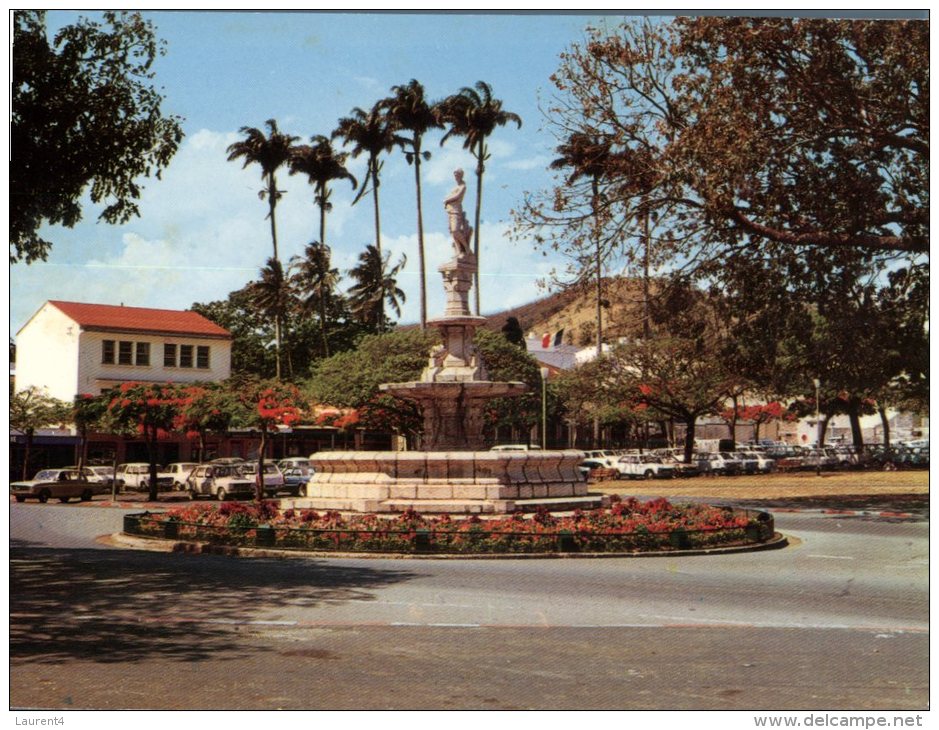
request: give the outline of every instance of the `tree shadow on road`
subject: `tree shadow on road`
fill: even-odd
[[[112,663],[141,661],[156,658],[182,662],[245,657],[251,651],[232,635],[250,621],[280,621],[294,610],[341,601],[374,600],[377,589],[418,576],[406,570],[343,566],[310,560],[236,559],[220,556],[190,556],[128,551],[115,552],[78,549],[48,549],[12,546],[10,560],[10,656],[13,666],[18,662],[59,663],[70,660]]]

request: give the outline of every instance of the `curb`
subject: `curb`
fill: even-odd
[[[160,538],[146,538],[119,533],[98,537],[97,542],[110,546],[159,552],[219,555],[235,557],[270,558],[374,559],[391,560],[488,560],[598,558],[648,558],[701,556],[745,553],[781,549],[789,545],[788,537],[776,531],[773,538],[763,543],[711,548],[647,552],[562,553],[452,554],[430,553],[422,554],[322,552],[227,546],[204,543],[168,540]]]

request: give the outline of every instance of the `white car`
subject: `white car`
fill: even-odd
[[[710,453],[696,454],[693,458],[702,474],[736,475],[740,473],[742,465],[739,461],[730,457],[728,452],[722,452],[720,453]]]
[[[661,457],[648,454],[632,454],[621,457],[616,463],[616,467],[621,476],[631,479],[671,478],[675,477],[675,469],[673,465],[664,462]]]
[[[273,496],[285,488],[286,481],[283,474],[277,465],[273,462],[264,461],[264,491],[269,496]],[[258,469],[258,462],[248,462],[241,465],[244,476],[249,479],[254,483],[257,477]]]
[[[618,458],[612,451],[604,450],[593,450],[584,452],[586,460],[588,459],[602,462],[606,468],[618,468],[617,464]]]
[[[146,463],[128,463],[119,465],[115,477],[123,482],[123,488],[138,490],[148,490],[150,481],[150,466]],[[170,491],[173,486],[173,475],[157,470],[157,491]]]
[[[255,492],[253,478],[247,477],[243,474],[241,466],[237,464],[226,464],[210,463],[197,466],[190,474],[185,485],[191,500],[203,496],[213,497],[220,501],[224,501],[230,498],[249,498],[254,496]]]
[[[505,444],[491,447],[490,451],[501,452],[526,452],[530,450],[540,450],[540,446],[535,445],[515,444]]]
[[[183,490],[189,475],[198,465],[197,463],[182,462],[172,463],[167,465],[164,471],[172,476],[173,480],[173,488],[176,490]]]
[[[756,461],[756,472],[763,473],[771,473],[775,467],[775,460],[771,458],[764,453],[759,451],[752,451],[746,450],[738,453],[744,456],[749,460]]]

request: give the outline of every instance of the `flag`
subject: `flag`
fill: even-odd
[[[561,345],[564,332],[564,329],[562,328],[555,334],[554,339],[554,346],[557,347]]]
[[[551,337],[550,333],[545,333],[542,338],[542,348],[546,349],[550,346],[551,342]]]
[[[547,349],[550,347],[557,347],[562,344],[564,330],[563,328],[555,333],[545,333],[542,338],[542,345],[543,349]]]

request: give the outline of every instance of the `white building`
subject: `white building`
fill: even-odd
[[[231,336],[228,331],[195,312],[56,301],[47,301],[18,332],[16,338],[16,390],[20,391],[32,386],[45,389],[50,396],[67,401],[82,393],[96,394],[125,381],[179,383],[223,380],[229,377],[231,369]]]

